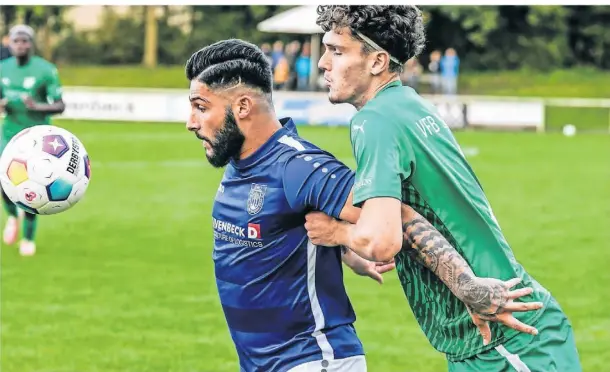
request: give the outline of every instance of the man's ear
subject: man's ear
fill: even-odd
[[[389,54],[385,52],[373,52],[374,56],[370,56],[373,58],[371,68],[371,74],[375,76],[379,75],[385,70],[389,69],[389,65],[390,61]]]
[[[237,98],[235,102],[234,107],[235,116],[239,118],[239,119],[243,119],[247,117],[252,113],[253,109],[254,102],[251,96],[247,95],[242,95]]]

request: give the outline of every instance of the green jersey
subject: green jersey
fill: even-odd
[[[56,67],[52,63],[33,55],[25,65],[20,66],[15,57],[0,61],[0,98],[8,100],[5,108],[6,114],[2,127],[2,133],[3,141],[6,141],[26,127],[44,124],[49,124],[49,114],[34,112],[28,109],[23,101],[24,96],[29,96],[36,102],[52,102],[60,100],[62,96],[61,86]]]
[[[401,82],[393,82],[384,88],[353,117],[350,127],[351,143],[357,166],[353,205],[360,205],[368,199],[378,197],[396,198],[409,205],[431,223],[468,262],[477,276],[506,280],[518,277],[522,279],[522,285],[533,287],[534,293],[522,301],[542,301],[546,306],[550,293],[534,280],[516,260],[496,220],[480,184],[448,127],[439,116],[435,107],[423,99],[411,88],[402,86]],[[482,338],[472,322],[465,306],[431,271],[401,251],[396,257],[396,268],[404,291],[416,318],[431,344],[438,350],[446,354],[449,360],[462,360],[498,345],[515,335],[516,331],[494,323],[490,325],[494,339],[488,346],[483,346]],[[541,311],[516,313],[515,317],[531,325],[540,315]]]

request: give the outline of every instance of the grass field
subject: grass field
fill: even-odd
[[[206,164],[200,143],[179,124],[55,122],[79,135],[92,158],[92,181],[85,199],[69,212],[40,218],[37,256],[22,259],[15,247],[1,247],[2,372],[215,372],[238,371],[236,356],[218,301],[212,268],[212,228],[210,211],[221,172]],[[499,221],[521,264],[556,296],[573,323],[585,371],[598,372],[610,370],[610,269],[610,136],[583,135],[567,138],[558,134],[461,132],[456,134],[462,147],[479,149],[469,160],[484,185]],[[368,353],[369,372],[446,371],[445,359],[429,345],[412,316],[394,273],[386,274],[386,283],[381,287],[371,280],[346,273],[346,283],[358,316],[356,326]],[[343,128],[300,127],[301,135],[329,150],[353,167],[347,131]]]

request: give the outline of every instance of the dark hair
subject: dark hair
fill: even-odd
[[[196,78],[213,89],[231,87],[241,83],[260,90],[268,96],[272,91],[272,74],[270,64],[263,52],[255,45],[239,39],[230,39],[217,42],[203,48],[192,55],[187,62],[185,68],[186,77],[190,81]]]
[[[402,72],[402,65],[412,58],[419,55],[425,47],[425,36],[422,12],[416,6],[404,5],[358,5],[354,6],[342,5],[326,5],[317,7],[318,17],[316,23],[326,32],[336,28],[346,27],[350,29],[353,37],[358,40],[363,41],[363,51],[367,54],[375,50],[357,36],[358,31],[373,41],[398,60],[401,64],[390,62],[390,72]]]

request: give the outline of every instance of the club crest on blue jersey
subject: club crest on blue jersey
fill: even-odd
[[[264,199],[267,189],[267,185],[258,184],[252,183],[247,202],[247,212],[251,215],[255,215],[261,211],[264,203]]]

